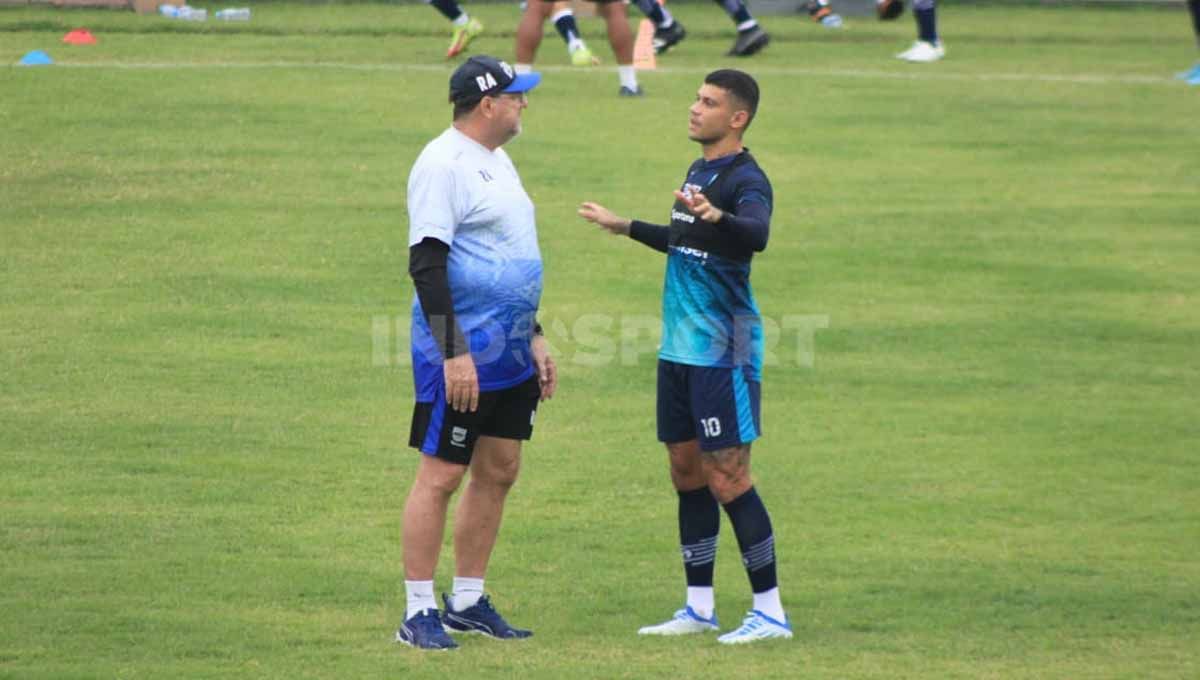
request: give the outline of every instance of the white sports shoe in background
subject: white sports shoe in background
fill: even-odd
[[[936,61],[943,58],[945,54],[945,50],[940,40],[935,43],[918,40],[907,50],[896,55],[898,59],[916,63],[927,63]]]
[[[750,610],[739,628],[718,637],[718,642],[726,644],[740,644],[754,642],[759,640],[775,638],[790,639],[793,635],[790,624],[786,622],[776,620],[757,610]]]
[[[644,627],[638,630],[638,635],[658,635],[669,636],[702,633],[714,631],[719,629],[715,614],[709,619],[702,618],[689,606],[677,611],[670,620],[660,624]]]

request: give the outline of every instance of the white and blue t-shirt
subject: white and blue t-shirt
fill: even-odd
[[[452,127],[426,145],[410,172],[407,190],[410,248],[429,236],[450,245],[447,273],[456,318],[470,346],[482,392],[506,389],[527,380],[534,372],[530,343],[542,288],[542,263],[537,241],[534,207],[524,189],[513,163],[502,148],[491,150]],[[412,355],[417,402],[433,401],[443,379],[443,357],[420,307],[420,300],[414,295],[412,310]]]

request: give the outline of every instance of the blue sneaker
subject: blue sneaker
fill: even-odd
[[[740,644],[754,642],[759,640],[775,638],[789,639],[794,636],[789,622],[776,620],[757,610],[750,610],[739,628],[718,637],[718,642],[726,644]]]
[[[1200,62],[1197,62],[1194,66],[1187,70],[1176,74],[1176,78],[1190,82],[1200,77]]]
[[[459,645],[445,632],[438,610],[434,608],[420,611],[402,623],[396,634],[396,641],[420,649],[442,650],[455,649]]]
[[[532,631],[512,627],[494,608],[485,594],[476,604],[461,611],[452,610],[449,596],[443,593],[442,597],[446,607],[443,619],[445,626],[454,631],[470,633],[477,632],[498,639],[524,639],[532,636]]]

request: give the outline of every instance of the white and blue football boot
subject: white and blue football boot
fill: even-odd
[[[686,607],[675,612],[672,618],[660,624],[644,627],[638,630],[638,635],[655,635],[672,636],[711,632],[720,629],[715,614],[710,618],[704,618],[697,614],[690,606]]]
[[[789,639],[794,636],[790,625],[787,621],[778,621],[757,610],[750,610],[739,628],[718,637],[718,642],[725,644],[740,644],[775,638],[784,639]]]

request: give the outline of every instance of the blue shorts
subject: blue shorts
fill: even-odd
[[[657,388],[657,417],[658,439],[665,443],[677,443],[698,439],[702,450],[711,451],[751,443],[761,434],[760,415],[760,383],[750,379],[751,367],[728,368],[692,366],[659,359],[658,365]]]

